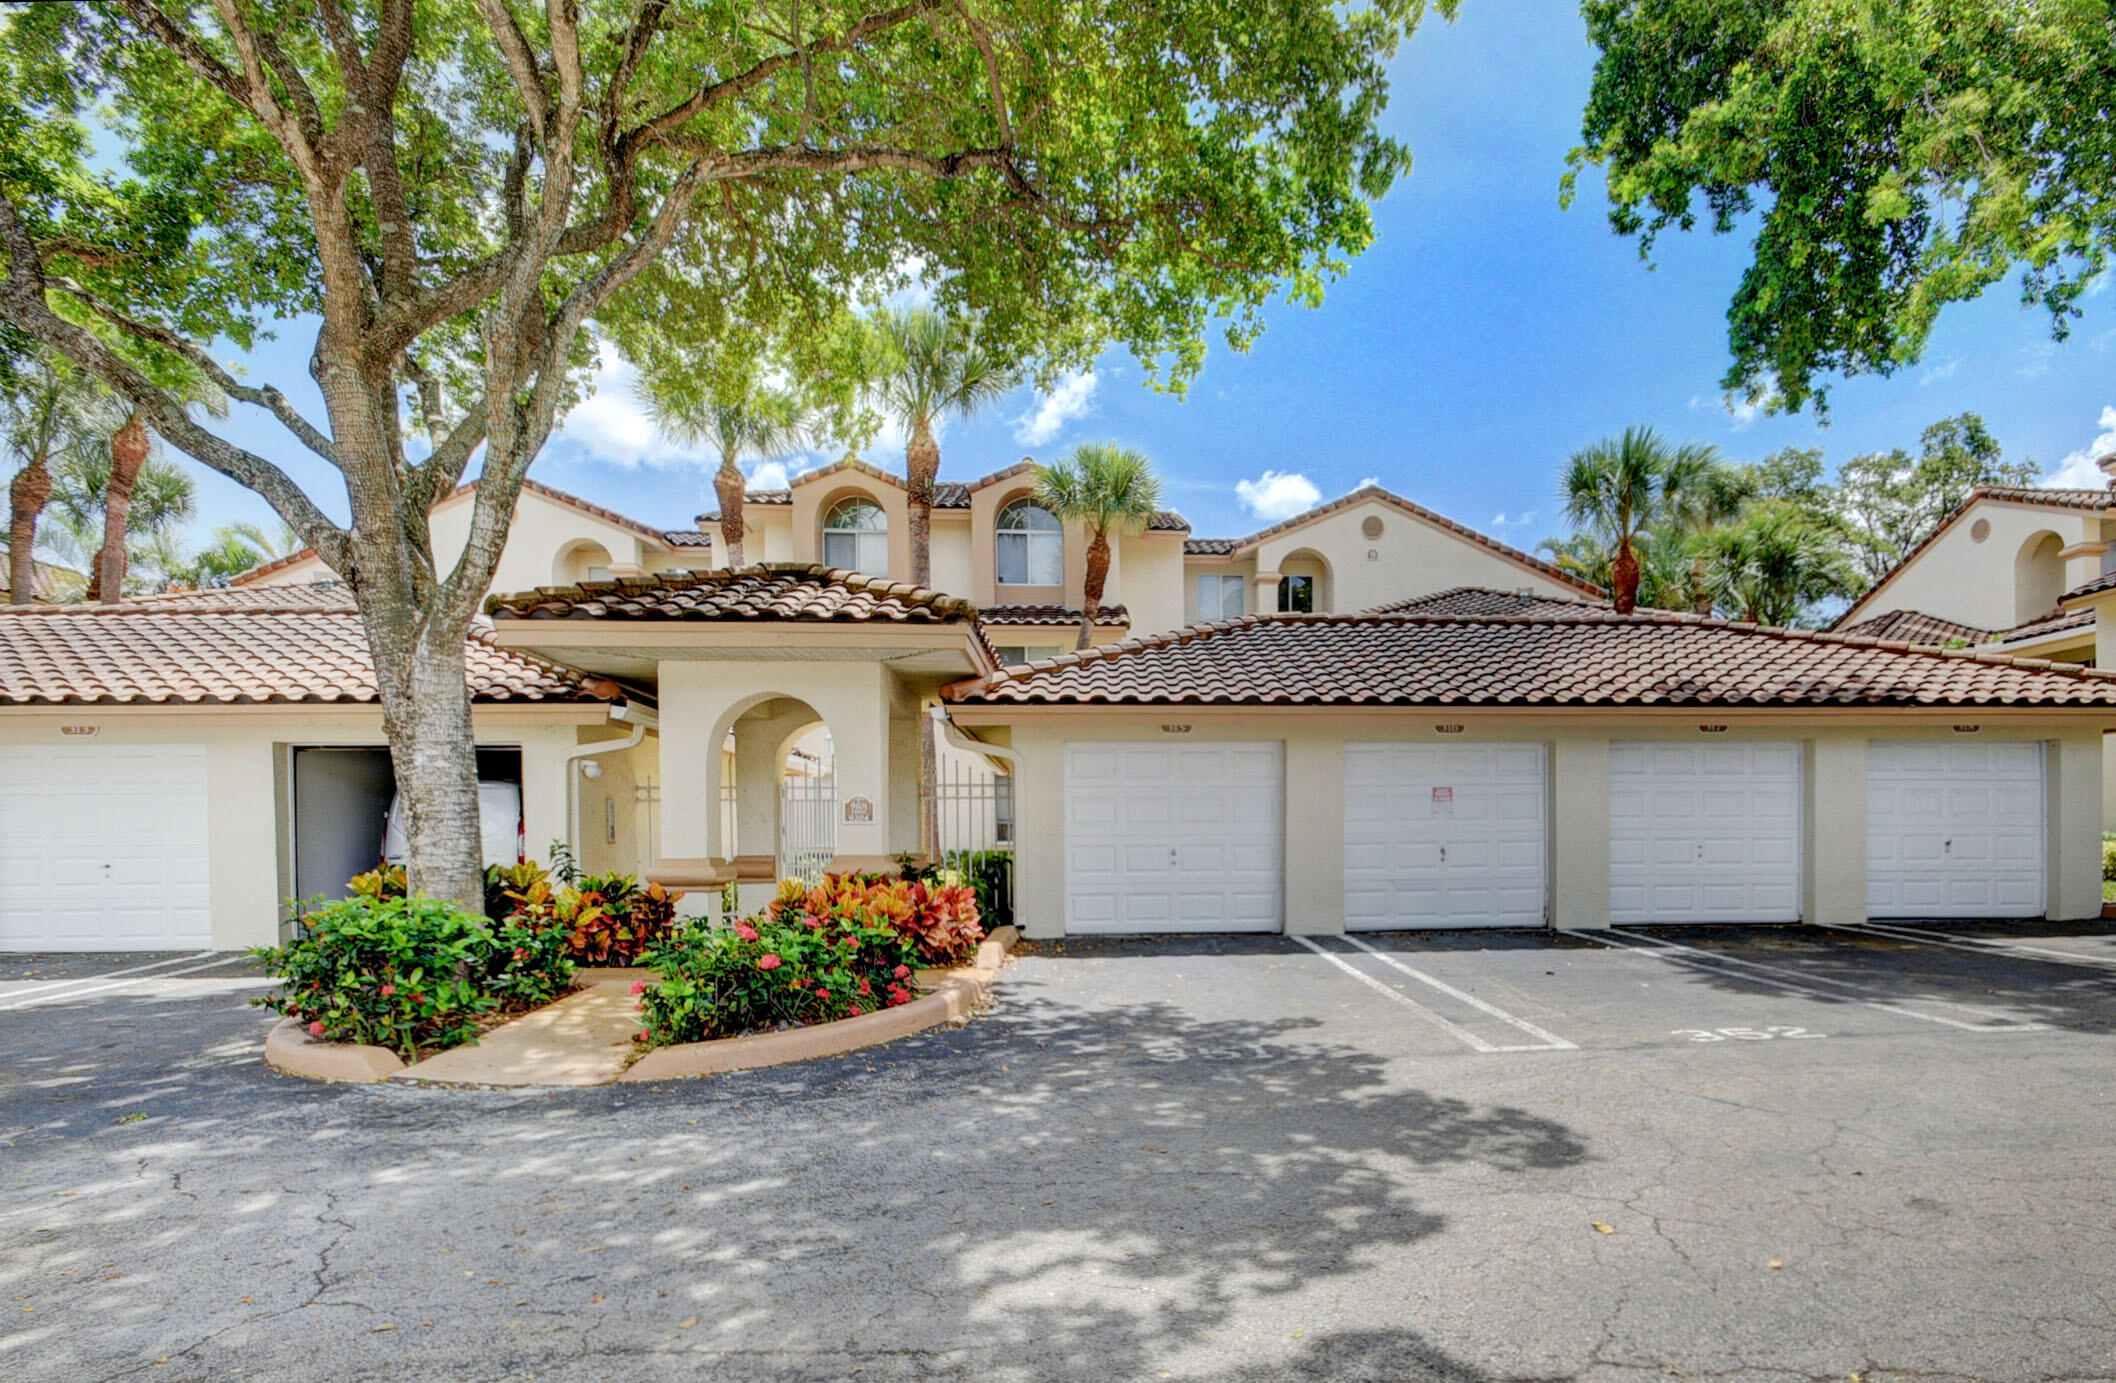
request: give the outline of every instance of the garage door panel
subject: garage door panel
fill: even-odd
[[[1542,926],[1545,920],[1545,775],[1543,746],[1533,743],[1434,746],[1365,741],[1344,746],[1345,916],[1349,930],[1423,929],[1439,927]]]
[[[210,946],[211,928],[204,748],[198,745],[0,745],[0,950],[178,950]]]
[[[1611,745],[1611,918],[1618,923],[1797,921],[1800,900],[1801,756],[1799,745],[1774,742],[1711,744],[1624,742]]]
[[[1075,744],[1066,749],[1068,929],[1104,933],[1187,931],[1278,930],[1282,920],[1283,796],[1281,757],[1278,745],[1237,742],[1164,747]]]
[[[1875,741],[1868,749],[1868,915],[1878,917],[1938,918],[2038,916],[2044,911],[2046,857],[2042,747],[2034,742],[1948,744],[1910,741]]]

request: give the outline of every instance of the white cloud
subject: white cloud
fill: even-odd
[[[747,474],[748,488],[755,490],[769,490],[786,489],[790,486],[791,474],[788,463],[782,460],[771,460],[753,463]]]
[[[1039,446],[1049,443],[1071,422],[1092,412],[1097,376],[1093,370],[1067,372],[1050,393],[1038,395],[1037,403],[1014,420],[1013,436],[1025,446]]]
[[[2099,433],[2087,446],[2069,453],[2043,480],[2043,484],[2064,488],[2080,488],[2099,489],[2107,483],[2107,478],[2094,463],[2100,457],[2116,451],[2116,406],[2104,406],[2098,420]]]
[[[1382,486],[1379,476],[1370,476],[1364,478],[1354,487],[1355,491],[1370,488],[1376,488]]]
[[[1314,506],[1321,498],[1319,489],[1302,474],[1277,472],[1267,469],[1257,480],[1239,480],[1234,489],[1243,507],[1256,517],[1268,520],[1289,518]]]
[[[1928,385],[1951,378],[1958,372],[1962,364],[1960,357],[1954,357],[1932,366],[1921,373],[1917,382],[1921,385]]]
[[[576,444],[590,459],[628,469],[644,464],[655,466],[714,465],[709,449],[688,447],[666,438],[638,394],[639,371],[606,345],[600,351],[592,382],[593,392],[572,410],[554,435]]]
[[[1738,401],[1730,395],[1717,398],[1701,395],[1692,395],[1687,405],[1691,410],[1717,410],[1725,412],[1730,418],[1736,430],[1745,429],[1759,419],[1763,407],[1758,403],[1745,400]]]
[[[1524,511],[1513,515],[1502,512],[1495,515],[1490,525],[1495,528],[1524,526],[1535,521],[1538,511]]]

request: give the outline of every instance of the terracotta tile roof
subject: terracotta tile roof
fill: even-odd
[[[2109,489],[2047,489],[2036,487],[1983,486],[1976,488],[1885,574],[1856,599],[1830,627],[1834,630],[1849,629],[1862,606],[1916,559],[1980,500],[2092,511],[2116,508],[2116,492]],[[2091,586],[2067,594],[2066,598],[2090,592]]]
[[[946,699],[963,704],[1161,704],[1487,706],[2101,706],[2116,708],[2116,674],[2065,664],[1719,621],[1670,613],[1617,616],[1610,611],[1558,617],[1448,618],[1366,614],[1257,616],[1071,653],[947,687]]]
[[[2094,610],[2087,609],[2074,611],[2057,611],[2043,617],[1998,633],[1992,641],[2001,644],[2018,642],[2081,629],[2091,629],[2096,623]]]
[[[1376,606],[1364,613],[1457,617],[1574,614],[1598,609],[1614,613],[1607,602],[1580,600],[1474,586],[1462,586]]]
[[[997,604],[981,607],[979,617],[986,625],[1041,626],[1078,626],[1082,613],[1081,609],[1057,604],[1023,604]],[[1104,626],[1129,626],[1128,610],[1124,605],[1100,606],[1094,623]]]
[[[1290,531],[1354,505],[1372,500],[1388,504],[1422,521],[1482,547],[1553,580],[1590,596],[1600,597],[1605,592],[1552,563],[1501,542],[1381,487],[1370,484],[1240,539],[1188,539],[1185,544],[1186,555],[1236,555],[1268,539]]]
[[[1915,610],[1899,609],[1851,624],[1836,626],[1838,632],[1870,638],[1940,645],[1959,639],[1971,644],[1988,642],[1995,637],[1995,631],[1947,620]]]
[[[998,482],[1025,474],[1036,469],[1033,460],[1024,461],[969,482],[940,481],[935,484],[935,509],[956,510],[971,508],[975,492]],[[804,485],[842,471],[851,470],[900,488],[906,484],[903,478],[856,459],[847,459],[795,477],[795,484]],[[792,489],[749,490],[745,496],[745,504],[775,506],[791,505]],[[1188,531],[1190,524],[1180,514],[1169,510],[1160,510],[1148,524],[1149,531]],[[717,510],[697,515],[697,522],[718,522],[722,515]]]
[[[2099,576],[2094,580],[2066,592],[2061,599],[2061,604],[2102,593],[2116,588],[2116,571]]]
[[[233,602],[216,608],[165,603],[66,607],[49,614],[0,612],[0,705],[153,704],[375,703],[379,698],[360,617],[344,610],[308,607],[256,608]],[[476,701],[584,703],[621,699],[617,686],[474,637],[467,642],[468,679]]]
[[[753,621],[940,623],[976,620],[977,608],[969,601],[927,589],[812,564],[756,564],[736,570],[660,574],[543,588],[528,593],[490,596],[484,608],[495,617],[517,619],[654,619]]]
[[[690,530],[672,530],[665,532],[662,536],[664,542],[671,547],[701,547],[710,548],[712,544],[711,535],[692,529]]]

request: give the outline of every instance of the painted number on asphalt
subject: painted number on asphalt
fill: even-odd
[[[1685,1029],[1671,1030],[1671,1035],[1682,1036],[1692,1042],[1703,1043],[1731,1040],[1762,1041],[1777,1039],[1797,1039],[1820,1038],[1828,1035],[1808,1031],[1804,1027],[1770,1026],[1765,1028],[1729,1027],[1710,1030]]]

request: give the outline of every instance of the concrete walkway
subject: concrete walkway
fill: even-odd
[[[447,1050],[402,1071],[392,1079],[500,1086],[590,1086],[613,1083],[635,1051],[632,1038],[641,1026],[639,1001],[630,991],[635,981],[653,979],[651,972],[629,968],[583,968],[577,973],[578,992],[489,1031],[475,1043]]]

